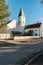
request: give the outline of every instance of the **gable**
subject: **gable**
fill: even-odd
[[[14,20],[9,23],[7,25],[8,28],[16,28],[16,21]]]

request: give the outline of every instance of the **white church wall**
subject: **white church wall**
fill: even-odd
[[[11,34],[13,30],[14,32],[15,30],[15,28],[11,28],[6,31],[7,34]]]
[[[25,16],[20,16],[18,21],[19,25],[19,31],[23,33],[24,33],[25,21]]]
[[[19,28],[20,28],[18,22],[16,23],[16,27],[15,31],[20,31]]]
[[[15,20],[11,21],[11,22],[7,24],[7,29],[12,28],[16,28],[16,20]]]
[[[11,21],[11,22],[7,24],[7,29],[6,33],[11,34],[11,31],[14,31],[16,28],[16,21],[15,20]]]
[[[20,26],[25,26],[25,16],[20,16],[19,18]]]

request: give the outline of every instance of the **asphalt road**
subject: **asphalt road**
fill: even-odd
[[[0,50],[0,65],[15,65],[16,64],[21,65],[20,62],[22,63],[26,61],[26,58],[28,58],[33,54],[37,52],[41,49],[43,49],[43,41],[42,43],[34,44],[22,44],[16,45],[12,46],[14,45],[8,46],[3,47],[5,46],[2,47],[1,45]],[[22,62],[22,60],[23,60],[23,61]]]
[[[27,65],[43,65],[43,52],[41,55],[34,60],[29,64]]]
[[[17,53],[16,50],[17,52],[20,48],[20,46],[7,46],[3,47],[0,47],[0,65],[11,65],[15,64],[16,60],[17,62],[15,55],[16,57]]]

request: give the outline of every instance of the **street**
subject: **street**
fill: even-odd
[[[17,45],[5,46],[6,47],[2,46],[0,48],[0,65],[13,65],[20,64],[18,65],[24,64],[28,57],[28,60],[33,54],[39,52],[42,48],[43,50],[43,41],[42,43],[34,44],[19,44]]]
[[[43,52],[41,55],[34,60],[29,64],[27,65],[43,65]]]

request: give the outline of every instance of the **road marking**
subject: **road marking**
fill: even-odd
[[[18,51],[13,49],[11,50],[0,50],[0,53],[7,52],[13,52]]]

